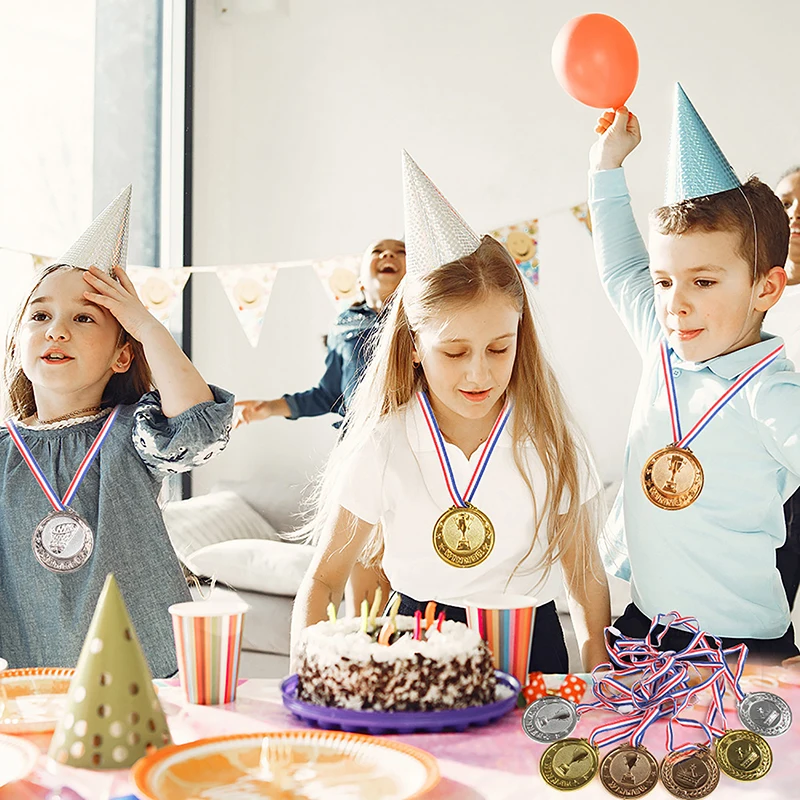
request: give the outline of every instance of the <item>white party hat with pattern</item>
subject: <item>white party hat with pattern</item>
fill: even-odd
[[[130,207],[132,187],[129,185],[103,210],[74,244],[56,263],[83,269],[87,269],[93,265],[106,272],[113,274],[113,268],[117,266],[126,267],[128,244]]]
[[[408,273],[419,275],[431,269],[457,260],[476,251],[480,244],[480,238],[468,225],[406,151],[403,150],[403,174],[406,254],[406,268]]]

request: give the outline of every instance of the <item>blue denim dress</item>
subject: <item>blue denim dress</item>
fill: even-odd
[[[325,363],[325,371],[317,386],[305,391],[283,395],[291,412],[290,419],[317,416],[328,413],[337,413],[344,416],[349,401],[366,368],[369,355],[369,345],[379,319],[378,313],[362,301],[353,305],[339,315],[327,339],[328,351]]]
[[[55,574],[41,566],[34,555],[31,541],[37,525],[53,509],[3,425],[0,429],[0,654],[13,667],[75,667],[107,573],[114,573],[154,678],[172,675],[177,667],[168,605],[191,599],[184,576],[168,537],[157,498],[165,475],[186,471],[209,460],[226,446],[230,434],[234,397],[226,391],[211,386],[215,399],[193,406],[172,419],[163,415],[157,391],[146,394],[136,405],[124,406],[70,506],[91,526],[96,541],[89,562],[73,573]],[[108,414],[64,427],[29,428],[18,423],[20,433],[56,492],[62,497]]]

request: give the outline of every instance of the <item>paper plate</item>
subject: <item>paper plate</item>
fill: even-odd
[[[23,734],[53,731],[66,708],[67,695],[74,670],[63,668],[30,668],[0,671],[0,733],[9,734]]]
[[[509,674],[496,670],[497,692],[495,702],[481,706],[433,711],[390,711],[354,710],[323,706],[299,700],[297,696],[298,675],[293,675],[282,681],[281,690],[284,704],[293,715],[321,728],[348,731],[364,731],[374,734],[456,731],[462,731],[471,726],[485,725],[500,718],[515,708],[520,687],[519,682]]]
[[[10,736],[0,735],[0,787],[12,782],[23,779],[31,773],[40,755],[39,749],[27,740]]]
[[[131,777],[138,791],[149,800],[191,800],[199,797],[210,800],[238,797],[258,799],[298,796],[328,800],[403,800],[417,797],[435,786],[440,778],[437,762],[430,754],[406,744],[362,735],[323,731],[289,731],[275,733],[247,734],[201,739],[190,744],[167,746],[140,760],[131,770]]]

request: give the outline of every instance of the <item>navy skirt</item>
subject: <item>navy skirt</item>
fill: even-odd
[[[552,601],[536,608],[532,643],[528,671],[536,672],[565,674],[569,672],[569,663],[567,649],[554,601]],[[412,616],[418,610],[424,613],[428,601],[418,601],[401,593],[401,602],[398,614]],[[445,619],[466,623],[466,612],[464,608],[437,603],[436,614],[445,611]]]

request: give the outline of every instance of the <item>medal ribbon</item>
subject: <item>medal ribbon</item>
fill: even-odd
[[[21,436],[13,420],[9,418],[5,420],[5,425],[12,439],[27,465],[55,510],[62,511],[68,507],[95,458],[108,435],[121,407],[117,406],[108,417],[87,453],[84,457],[63,498],[59,498],[24,440]]]
[[[722,736],[727,726],[723,702],[726,681],[730,684],[736,693],[743,696],[739,683],[747,651],[743,644],[723,651],[719,640],[701,631],[695,619],[674,613],[655,616],[646,639],[633,639],[620,635],[614,645],[607,641],[609,662],[599,665],[593,672],[593,693],[598,701],[579,705],[577,709],[579,715],[591,710],[605,710],[624,715],[622,719],[595,728],[589,740],[593,745],[602,746],[629,739],[629,744],[635,747],[640,745],[648,728],[657,720],[667,718],[666,744],[669,751],[674,751],[675,724],[702,730],[710,744],[715,736]],[[688,646],[679,652],[657,650],[672,625],[682,625],[694,634]],[[705,722],[679,716],[709,686],[713,691]],[[702,668],[710,670],[710,675],[697,684],[690,686],[688,680]],[[726,656],[739,654],[735,671],[727,665]],[[640,675],[641,679],[628,686],[622,679]],[[679,746],[678,751],[696,747],[695,742]],[[614,628],[606,628],[606,636],[619,634]],[[655,635],[655,626],[664,624],[664,631]]]
[[[463,497],[458,489],[442,436],[428,398],[425,392],[418,392],[417,397],[434,443],[448,490],[455,506],[463,508],[467,506],[476,492],[497,442],[510,416],[512,409],[512,403],[507,401],[497,418],[481,453],[472,476]]]
[[[665,340],[661,342],[661,362],[668,394],[668,398],[674,446],[680,448],[687,448],[723,407],[729,403],[752,379],[778,358],[783,348],[782,344],[777,347],[741,374],[721,396],[701,417],[686,435],[682,435],[678,410],[677,397],[671,365],[671,350]]]

